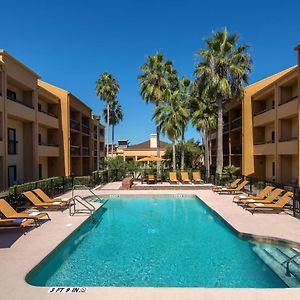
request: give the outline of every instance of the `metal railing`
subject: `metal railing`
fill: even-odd
[[[280,103],[279,102],[279,106],[280,106],[287,103],[292,101],[296,99],[298,96],[297,94],[296,96],[292,96],[292,97],[286,99],[282,99]]]
[[[81,155],[81,151],[80,147],[75,145],[71,145],[70,147],[70,151],[71,155]]]
[[[84,124],[82,124],[81,127],[81,131],[86,134],[89,134],[89,126]]]
[[[231,123],[231,130],[234,129],[240,128],[242,125],[242,118],[240,117],[233,119]]]
[[[300,252],[298,252],[298,253],[288,259],[281,264],[284,265],[286,264],[286,274],[287,276],[291,276],[290,269],[289,270],[290,264],[290,263],[294,261],[297,257],[300,257]]]
[[[82,147],[82,155],[84,156],[88,156],[89,154],[89,147]]]
[[[274,109],[274,105],[272,105],[272,106],[259,111],[254,113],[253,115],[256,116],[262,114],[266,112]]]
[[[78,121],[71,119],[70,120],[70,128],[74,130],[80,131],[80,123]]]
[[[42,108],[38,108],[38,111],[42,113],[55,118],[58,119],[58,117],[54,114],[44,110]]]

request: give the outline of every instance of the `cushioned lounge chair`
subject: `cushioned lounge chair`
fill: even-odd
[[[242,199],[235,203],[246,206],[249,204],[258,203],[271,203],[285,190],[281,189],[276,189],[270,193],[266,198],[262,199],[257,199],[253,198],[247,199]]]
[[[201,175],[200,172],[193,172],[192,174],[193,178],[193,182],[196,183],[201,183],[204,181],[201,179]]]
[[[46,203],[61,202],[65,202],[67,201],[63,201],[60,199],[55,199],[51,198],[42,190],[38,188],[39,189],[34,189],[33,191],[42,201]]]
[[[147,182],[148,184],[152,183],[152,184],[156,183],[156,180],[155,175],[151,174],[147,176]]]
[[[46,209],[52,209],[50,208],[59,209],[63,209],[67,207],[67,203],[63,202],[54,202],[48,203],[42,202],[32,191],[29,191],[22,193],[33,205],[34,207]]]
[[[33,212],[29,213],[27,212],[23,212],[19,213],[8,203],[3,199],[0,199],[0,211],[4,216],[7,219],[31,219],[36,221],[42,218],[47,217],[48,220],[51,220],[48,214],[47,213]]]
[[[191,183],[190,179],[189,178],[188,172],[181,172],[181,179],[182,183]]]
[[[10,219],[4,218],[0,218],[0,227],[13,227],[13,228],[17,227],[23,229],[24,234],[26,234],[26,230],[28,226],[29,227],[33,225],[35,225],[36,228],[37,226],[36,221],[33,219],[22,218]]]
[[[286,192],[283,196],[278,199],[275,203],[250,203],[246,209],[252,212],[252,214],[257,211],[266,211],[273,210],[277,211],[279,210],[283,210],[285,206],[286,205],[291,201],[293,197],[293,193],[291,192]]]
[[[229,189],[224,188],[217,192],[220,193],[224,193],[229,194],[227,193],[231,194],[240,192],[244,189],[247,184],[249,184],[249,181],[245,180],[243,182],[238,185],[235,189],[231,188],[232,189],[227,188]]]
[[[224,188],[231,189],[233,189],[237,187],[241,180],[242,179],[237,178],[236,180],[231,183],[232,184],[225,186],[227,185],[223,186],[215,186],[213,189],[213,191],[218,191]]]
[[[176,172],[170,172],[169,175],[169,182],[172,183],[178,183]]]
[[[262,200],[268,196],[272,191],[275,188],[271,186],[266,186],[263,190],[259,191],[261,192],[256,195],[240,196],[234,196],[233,199],[234,202],[239,202],[241,200],[253,199],[258,200]]]

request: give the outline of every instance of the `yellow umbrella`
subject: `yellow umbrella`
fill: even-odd
[[[165,159],[157,157],[158,156],[147,156],[149,157],[145,157],[143,158],[138,160],[138,162],[149,162],[160,161],[164,161]]]

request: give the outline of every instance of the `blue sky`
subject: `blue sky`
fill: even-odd
[[[102,112],[103,104],[95,95],[95,81],[102,72],[107,71],[112,73],[120,83],[121,88],[119,99],[125,114],[124,122],[116,128],[116,137],[129,139],[133,143],[144,141],[156,130],[151,118],[154,107],[145,104],[139,94],[138,80],[139,66],[143,64],[147,56],[161,50],[168,59],[172,60],[180,75],[185,75],[192,79],[193,70],[197,60],[196,51],[204,46],[203,38],[209,36],[213,30],[217,30],[226,26],[230,32],[239,33],[242,42],[250,45],[254,63],[251,83],[297,63],[294,47],[300,42],[300,24],[299,20],[300,2],[287,0],[283,1],[229,1],[156,0],[146,1],[139,0],[117,1],[76,0],[68,1],[53,0],[49,1],[12,1],[1,2],[0,34],[1,34],[0,46],[37,72],[44,80],[69,90],[83,100],[98,114]],[[199,134],[190,126],[186,137],[199,139]]]

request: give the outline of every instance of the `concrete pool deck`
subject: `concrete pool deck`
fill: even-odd
[[[284,289],[259,289],[203,288],[139,288],[89,287],[85,293],[73,294],[48,294],[48,287],[35,287],[25,283],[25,276],[34,267],[62,241],[89,217],[85,215],[75,216],[70,217],[68,211],[60,212],[49,212],[52,221],[46,222],[39,228],[30,230],[25,236],[19,229],[5,229],[0,231],[0,285],[1,289],[0,298],[4,300],[9,299],[66,299],[70,298],[87,299],[168,299],[176,300],[181,299],[286,299],[300,299],[300,290],[288,288]],[[224,195],[219,195],[210,190],[160,190],[132,190],[95,190],[96,194],[104,196],[117,195],[196,195],[230,224],[234,228],[239,232],[254,235],[287,240],[300,244],[300,221],[285,213],[275,214],[264,214],[258,213],[253,215],[232,202],[232,196]],[[84,196],[90,195],[88,191],[80,190],[75,192]],[[70,192],[60,197],[65,198],[70,197]]]

